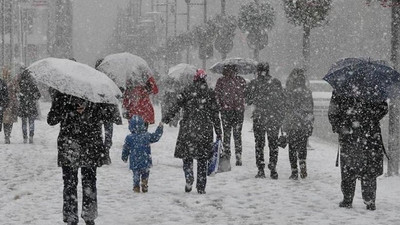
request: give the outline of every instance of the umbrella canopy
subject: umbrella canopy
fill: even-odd
[[[384,63],[384,61],[376,61],[360,58],[345,58],[335,63],[330,69],[323,79],[329,83],[339,95],[345,95],[350,97],[354,97],[369,101],[383,101],[392,96],[394,96],[393,89],[400,81],[400,74],[395,70]]]
[[[258,62],[252,59],[246,58],[230,58],[220,62],[219,62],[213,65],[210,69],[212,72],[222,74],[224,67],[228,65],[233,65],[237,66],[238,72],[240,74],[252,74],[256,73],[257,69],[257,66]]]
[[[27,68],[32,73],[32,77],[37,81],[53,88],[63,93],[78,97],[95,103],[101,103],[118,104],[119,102],[118,98],[122,96],[122,93],[113,81],[103,73],[98,71],[87,65],[76,62],[68,59],[47,58],[35,62]]]
[[[193,82],[193,78],[196,73],[197,68],[195,66],[188,64],[182,63],[172,67],[168,70],[168,77],[173,79],[185,85],[191,84]]]
[[[139,83],[143,84],[147,81],[148,77],[152,72],[146,61],[142,58],[136,55],[129,53],[125,52],[123,53],[119,53],[106,56],[102,62],[98,67],[98,71],[99,70],[107,75],[120,87],[126,87],[126,81],[130,79]],[[143,78],[142,74],[146,74],[147,76]]]

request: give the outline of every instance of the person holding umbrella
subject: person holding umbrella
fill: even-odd
[[[193,166],[193,160],[197,159],[197,179],[196,186],[198,194],[205,194],[207,178],[207,162],[212,157],[213,139],[213,129],[219,141],[221,138],[221,127],[218,106],[214,91],[207,86],[206,79],[207,75],[203,69],[198,69],[193,79],[193,83],[187,87],[181,92],[178,95],[176,103],[162,118],[162,123],[169,123],[179,110],[183,108],[183,117],[180,122],[180,126],[174,156],[183,160],[183,169],[186,181],[185,192],[190,192],[194,181]]]
[[[255,178],[265,178],[265,174],[264,170],[265,164],[264,159],[265,133],[267,133],[269,149],[269,162],[268,167],[270,170],[270,177],[273,179],[278,179],[278,174],[276,170],[276,167],[278,159],[278,142],[279,132],[285,116],[285,101],[284,92],[280,81],[269,74],[269,63],[259,63],[257,66],[257,78],[253,80],[246,86],[245,95],[247,104],[256,106],[252,114],[253,122],[253,128],[255,139],[256,161],[258,172]]]
[[[94,220],[98,217],[97,202],[97,189],[96,184],[97,168],[105,164],[107,155],[105,146],[102,139],[102,126],[103,122],[108,122],[113,120],[111,114],[103,112],[103,104],[119,104],[118,98],[122,96],[121,92],[114,82],[104,74],[87,65],[76,62],[68,59],[46,58],[33,63],[28,69],[32,72],[32,76],[35,80],[50,87],[52,100],[51,107],[47,117],[47,122],[50,126],[54,126],[58,124],[60,129],[57,141],[57,147],[58,151],[57,164],[62,169],[63,187],[63,221],[70,225],[75,225],[79,223],[78,208],[78,195],[77,191],[78,183],[78,172],[81,171],[82,187],[82,209],[81,216],[87,225],[95,225]]]
[[[245,102],[244,97],[244,93],[246,85],[246,80],[242,77],[237,75],[238,71],[237,66],[233,64],[225,64],[222,74],[224,76],[220,78],[217,81],[215,89],[217,101],[220,107],[223,132],[223,145],[224,151],[221,157],[229,163],[231,155],[230,145],[231,139],[231,131],[233,135],[235,146],[236,166],[242,166],[242,129],[244,117],[244,106]]]
[[[138,115],[142,117],[145,122],[146,129],[149,124],[154,124],[155,120],[154,109],[150,99],[150,94],[158,94],[158,87],[154,78],[154,77],[150,76],[146,71],[141,71],[141,78],[145,83],[144,85],[140,82],[134,79],[129,79],[127,82],[126,89],[124,92],[123,102],[123,106],[126,111],[124,117],[129,120],[133,115]]]
[[[335,63],[324,78],[333,88],[333,90],[328,112],[328,116],[334,133],[338,133],[340,152],[338,150],[337,167],[340,160],[341,178],[341,189],[343,196],[343,200],[339,203],[339,207],[351,208],[353,201],[357,179],[361,180],[362,197],[366,206],[366,210],[376,210],[376,203],[377,177],[383,174],[383,162],[385,151],[380,126],[380,121],[388,112],[388,105],[386,101],[390,97],[391,91],[391,87],[395,84],[400,82],[400,74],[393,69],[383,64],[379,61],[366,60],[358,58],[346,58]]]

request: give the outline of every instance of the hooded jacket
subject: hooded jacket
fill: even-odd
[[[163,128],[159,126],[154,133],[150,133],[146,131],[145,122],[140,116],[136,115],[129,120],[129,129],[131,133],[126,138],[123,146],[122,157],[123,162],[127,160],[129,155],[130,169],[133,170],[137,170],[148,169],[152,167],[152,163],[151,152],[150,144],[159,141],[163,133]]]

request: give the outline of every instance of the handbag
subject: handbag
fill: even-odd
[[[216,174],[218,170],[219,165],[220,153],[220,149],[221,151],[222,144],[221,140],[217,140],[213,145],[212,154],[212,156],[208,162],[208,167],[207,174],[208,176],[212,176]]]

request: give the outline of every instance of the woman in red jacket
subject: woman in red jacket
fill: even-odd
[[[137,82],[128,81],[127,88],[124,93],[123,106],[126,110],[125,118],[130,119],[134,115],[140,115],[144,120],[146,125],[155,123],[154,109],[150,99],[150,94],[158,94],[158,88],[155,81],[154,77],[150,76],[146,73],[142,75],[144,75],[147,79],[146,83],[144,85]]]

